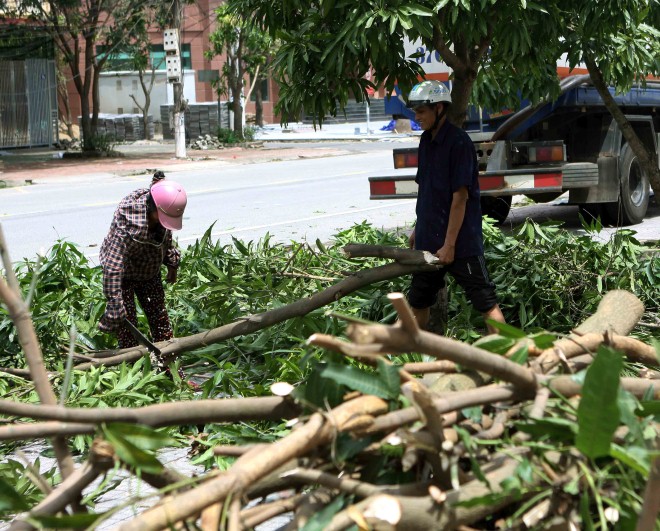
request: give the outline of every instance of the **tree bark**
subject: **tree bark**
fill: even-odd
[[[648,175],[651,186],[656,194],[660,197],[660,169],[657,164],[657,160],[654,156],[638,137],[634,129],[614,100],[604,79],[601,71],[597,64],[591,59],[585,57],[585,62],[591,77],[592,82],[600,95],[606,107],[618,125],[625,139],[637,157],[642,167]]]
[[[318,413],[313,414],[307,422],[288,436],[273,443],[268,452],[257,451],[249,452],[238,459],[234,465],[220,477],[211,480],[198,487],[143,513],[134,519],[120,526],[120,531],[155,531],[197,514],[210,505],[223,501],[229,494],[238,495],[246,491],[249,486],[259,479],[296,456],[303,455],[315,448],[330,441],[337,431],[341,432],[356,415],[377,415],[387,411],[387,405],[383,400],[370,396],[365,396],[344,403],[334,409],[325,416]]]
[[[397,263],[392,263],[352,274],[333,286],[308,298],[300,300],[288,305],[266,312],[247,317],[209,331],[202,332],[183,338],[178,338],[157,344],[164,356],[171,356],[181,352],[188,351],[225,340],[229,338],[254,332],[291,318],[304,315],[313,310],[331,303],[364,286],[419,271],[435,270],[436,266],[426,265],[404,265]],[[93,366],[106,365],[113,365],[136,360],[148,353],[144,347],[135,347],[130,349],[124,349],[120,355],[83,363],[76,366],[77,370],[85,370]]]
[[[284,397],[272,396],[270,397],[260,397],[213,399],[200,400],[191,402],[176,402],[152,405],[139,408],[73,408],[56,405],[40,405],[28,404],[7,400],[0,400],[0,412],[13,416],[25,418],[96,424],[117,422],[141,424],[156,427],[185,424],[199,424],[209,422],[238,422],[242,420],[264,420],[277,421],[294,418],[301,413],[301,408],[290,399]],[[6,427],[0,427],[1,432]]]
[[[567,337],[556,341],[552,348],[544,352],[531,364],[536,372],[547,372],[558,364],[564,351],[572,352],[576,350],[576,345],[581,345],[583,335],[593,333],[599,334],[610,333],[626,336],[640,320],[644,312],[644,307],[640,300],[633,294],[624,290],[614,290],[605,294],[598,306],[596,312],[582,323]],[[584,347],[577,349],[578,354],[584,352]]]

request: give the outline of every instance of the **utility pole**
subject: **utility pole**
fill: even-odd
[[[168,82],[172,83],[173,95],[173,119],[175,146],[175,158],[186,158],[185,131],[185,113],[186,103],[183,99],[183,70],[181,58],[181,43],[180,39],[181,31],[181,6],[179,0],[174,0],[172,5],[173,15],[172,19],[174,28],[166,29],[164,35],[164,48],[166,55],[167,77]]]

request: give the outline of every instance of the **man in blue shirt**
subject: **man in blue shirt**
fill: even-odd
[[[443,83],[432,80],[416,84],[410,93],[407,106],[415,110],[415,118],[424,131],[420,139],[417,176],[418,190],[416,209],[417,219],[415,227],[410,236],[410,248],[428,251],[437,256],[444,267],[436,272],[413,274],[411,287],[408,298],[420,327],[425,328],[429,322],[430,309],[445,284],[445,275],[448,271],[463,289],[474,307],[487,319],[504,323],[504,318],[497,302],[494,285],[489,279],[483,254],[483,242],[477,157],[471,140],[466,132],[447,121],[446,113],[451,101],[450,93]],[[486,326],[491,334],[497,331],[487,321]]]

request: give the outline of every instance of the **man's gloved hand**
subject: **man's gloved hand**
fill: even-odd
[[[119,329],[122,325],[123,320],[126,318],[126,312],[123,305],[123,302],[119,301],[109,301],[106,306],[106,310],[99,323],[98,328],[104,332],[113,332]]]

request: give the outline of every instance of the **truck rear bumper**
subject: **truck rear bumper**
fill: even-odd
[[[575,163],[549,168],[530,168],[499,171],[490,171],[480,172],[479,177],[480,191],[483,196],[531,195],[542,193],[562,192],[574,188],[582,188],[598,185],[598,165],[591,163]],[[400,176],[378,176],[369,178],[370,188],[370,199],[389,199],[412,198],[417,197],[417,186],[414,175],[404,175]]]

